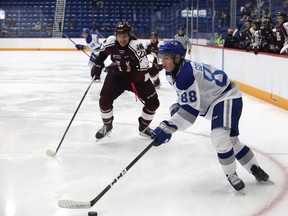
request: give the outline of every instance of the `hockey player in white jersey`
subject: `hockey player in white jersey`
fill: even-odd
[[[164,69],[166,70],[166,77],[169,83],[173,86],[177,93],[178,101],[170,107],[171,117],[169,120],[162,121],[158,127],[152,133],[151,138],[157,140],[156,147],[167,142],[171,139],[172,134],[178,130],[184,130],[193,124],[199,115],[211,120],[211,140],[216,150],[219,161],[228,180],[235,190],[242,190],[245,186],[244,182],[238,176],[236,172],[236,158],[241,165],[259,181],[268,181],[269,175],[260,168],[252,151],[249,147],[240,142],[238,138],[239,133],[238,124],[242,110],[242,100],[241,93],[237,86],[227,77],[226,73],[211,66],[184,59],[185,55],[185,50],[181,43],[177,40],[165,41],[159,48],[159,53],[162,59]]]
[[[100,51],[101,45],[101,44],[99,41],[98,35],[96,34],[90,34],[90,30],[87,28],[83,28],[82,35],[82,36],[85,40],[86,44],[87,45],[77,44],[74,46],[79,50],[84,50],[85,48],[89,49],[91,54],[88,64],[91,69],[94,65],[96,57],[98,56]]]

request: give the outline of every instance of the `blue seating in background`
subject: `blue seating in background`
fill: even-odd
[[[0,0],[0,8],[5,9],[6,15],[5,24],[9,27],[8,32],[8,37],[51,37],[52,33],[52,29],[54,17],[56,0],[46,1],[30,1],[12,0],[14,1],[8,0]],[[41,22],[41,31],[35,31],[35,25],[37,22]]]
[[[97,7],[93,6],[91,0],[66,0],[65,15],[63,26],[64,32],[72,37],[80,37],[82,28],[86,27],[99,32],[105,37],[114,33],[115,24],[120,20],[124,19],[129,21],[133,27],[134,33],[137,37],[147,38],[151,30],[159,29],[160,37],[172,37],[177,31],[179,25],[186,25],[186,18],[181,18],[180,14],[181,10],[185,10],[187,6],[187,0],[139,0],[135,1],[129,0],[104,0],[104,7]],[[46,0],[42,1],[38,0],[25,1],[21,0],[0,0],[0,7],[6,11],[6,18],[5,22],[11,30],[9,33],[11,37],[28,37],[39,36],[50,37],[52,34],[52,29],[56,4],[56,0]],[[207,9],[207,17],[194,18],[194,28],[196,25],[196,21],[198,21],[198,33],[208,34],[212,32],[212,12],[211,8],[212,0],[199,1],[199,9]],[[227,26],[222,26],[218,23],[220,11],[230,12],[230,2],[223,0],[215,1],[215,9],[216,13],[214,29],[219,33],[227,33]],[[34,27],[37,22],[41,22],[42,26],[42,33],[36,32]],[[240,6],[243,6],[246,0],[237,0],[237,10],[240,14]],[[194,0],[194,9],[196,9],[195,4],[198,1]],[[189,7],[191,7],[191,1],[188,1]],[[92,27],[95,21],[96,26]],[[176,4],[178,5],[173,7],[170,7]]]

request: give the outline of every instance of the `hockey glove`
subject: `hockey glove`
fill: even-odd
[[[158,127],[152,132],[151,137],[152,139],[156,139],[157,142],[153,145],[158,146],[169,141],[171,138],[173,133],[176,132],[177,128],[178,127],[170,122],[166,121],[162,121]]]
[[[180,104],[179,103],[175,103],[171,105],[170,108],[170,113],[171,117],[179,110],[180,106]]]
[[[85,48],[85,46],[80,44],[76,44],[75,46],[77,49],[78,50],[84,50]]]
[[[98,76],[94,75],[96,76],[91,78],[94,79],[96,81],[101,81],[101,80],[100,76]]]
[[[91,71],[91,75],[92,79],[94,77],[95,80],[100,80],[100,77],[103,66],[98,64],[96,64],[92,67]]]

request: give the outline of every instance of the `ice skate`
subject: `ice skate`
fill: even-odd
[[[112,122],[108,124],[104,124],[102,128],[96,133],[95,138],[96,136],[96,141],[98,141],[109,135],[112,131],[113,127]]]
[[[236,172],[234,174],[230,175],[226,175],[229,182],[236,191],[240,191],[244,189],[245,185],[243,181],[239,178]]]
[[[139,117],[138,119],[139,123],[139,133],[140,131],[139,135],[146,137],[149,137],[149,139],[153,131],[149,126],[144,124],[141,119],[143,118]]]
[[[269,179],[269,175],[260,167],[254,164],[255,165],[252,165],[251,169],[250,169],[252,173],[256,179],[258,181],[263,182],[267,182]]]

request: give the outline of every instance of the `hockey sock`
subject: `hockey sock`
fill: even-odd
[[[243,167],[250,173],[251,173],[251,168],[253,164],[258,165],[257,161],[254,155],[254,154],[250,148],[239,141],[238,137],[231,137],[231,143],[232,141],[234,151],[236,158]]]
[[[227,175],[231,175],[235,173],[236,171],[236,164],[235,157],[232,145],[230,138],[230,130],[223,127],[219,128],[216,128],[212,130],[211,135],[211,140],[217,152],[219,162],[221,165],[225,174]]]

